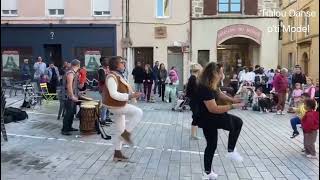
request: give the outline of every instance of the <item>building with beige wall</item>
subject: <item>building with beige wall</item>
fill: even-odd
[[[279,5],[276,0],[235,0],[231,1],[227,0],[192,0],[193,7],[192,14],[192,60],[203,65],[210,61],[216,61],[224,64],[227,74],[232,71],[235,71],[238,67],[260,65],[266,68],[274,68],[278,65],[279,39],[279,33],[274,31],[270,31],[270,27],[278,27],[279,21],[278,17],[271,15],[264,15],[266,11],[278,10]]]
[[[42,56],[46,63],[53,61],[57,66],[61,67],[64,60],[68,61],[77,58],[84,64],[90,67],[96,67],[99,62],[99,57],[103,56],[122,55],[121,39],[123,34],[122,21],[122,1],[102,0],[81,0],[81,2],[76,0],[1,0],[1,47],[3,66],[4,67],[7,59],[13,59],[17,66],[22,63],[25,58],[29,59],[33,63],[38,56]],[[4,75],[14,75],[14,69],[4,69]],[[11,54],[18,54],[16,57]]]
[[[178,68],[180,79],[180,88],[182,88],[182,84],[187,81],[188,73],[185,69],[189,66],[189,54],[187,48],[189,44],[189,0],[135,0],[130,2],[129,7],[129,29],[131,44],[126,50],[126,57],[129,63],[128,68],[130,74],[137,61],[139,61],[143,64],[148,64],[153,65],[154,61],[159,61],[160,63],[164,63],[167,68],[174,66]]]
[[[300,27],[303,29],[297,31],[293,30],[290,32],[283,32],[282,46],[281,57],[281,62],[282,66],[292,69],[295,65],[299,64],[302,68],[305,74],[309,75],[315,79],[319,78],[319,0],[283,0],[281,5],[282,13],[281,19],[284,27],[288,27],[289,25],[295,27]]]

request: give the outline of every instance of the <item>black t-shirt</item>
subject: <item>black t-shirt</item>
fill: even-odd
[[[212,120],[213,122],[215,118],[221,118],[227,113],[217,114],[209,112],[204,102],[205,101],[213,100],[217,100],[218,96],[218,91],[214,91],[202,85],[199,85],[198,88],[197,96],[198,98],[199,116],[199,127],[203,128],[204,127],[212,124]]]
[[[144,77],[144,69],[141,67],[135,67],[132,72],[132,74],[134,77],[134,83],[143,83]]]

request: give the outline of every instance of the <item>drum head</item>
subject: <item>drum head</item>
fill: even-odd
[[[80,108],[89,109],[95,108],[95,106],[94,105],[86,104],[82,104],[80,107]]]

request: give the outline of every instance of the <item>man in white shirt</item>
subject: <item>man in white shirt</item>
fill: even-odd
[[[43,61],[42,63],[42,58],[40,56],[37,58],[37,62],[34,65],[34,71],[35,69],[34,78],[36,80],[40,80],[40,76],[44,74],[45,74],[46,68],[47,68],[45,63]]]

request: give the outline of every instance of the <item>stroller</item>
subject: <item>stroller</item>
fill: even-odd
[[[172,111],[177,111],[181,112],[187,110],[187,106],[188,106],[190,101],[189,98],[187,98],[183,91],[179,91],[178,94],[178,98],[174,105],[174,108],[173,106]]]
[[[254,91],[255,91],[255,87],[250,83],[245,82],[241,84],[237,93],[235,94],[240,95],[240,98],[243,99],[243,100],[245,104],[242,109],[245,110],[247,110],[247,107],[251,107],[253,99]]]

